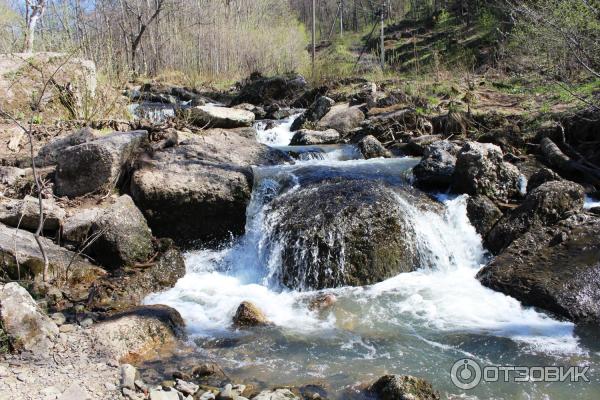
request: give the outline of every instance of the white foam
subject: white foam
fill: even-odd
[[[585,198],[584,207],[585,209],[589,209],[597,207],[600,207],[600,200],[598,200],[586,195]]]
[[[169,291],[148,297],[147,302],[168,304],[179,310],[190,328],[191,334],[203,335],[230,335],[231,318],[241,301],[252,301],[277,325],[295,332],[309,333],[329,332],[333,329],[361,332],[372,332],[374,321],[378,327],[392,333],[409,322],[416,331],[457,332],[481,334],[509,338],[528,347],[530,352],[563,355],[583,353],[575,336],[573,324],[555,320],[530,308],[525,308],[515,299],[483,287],[474,276],[487,258],[480,239],[466,217],[466,196],[445,200],[447,211],[443,216],[430,212],[422,212],[399,197],[399,206],[404,208],[415,226],[417,239],[415,243],[421,254],[422,269],[416,272],[402,274],[367,288],[344,288],[333,290],[338,298],[338,308],[344,311],[344,320],[352,319],[350,325],[339,319],[340,313],[331,313],[320,316],[306,309],[308,300],[315,293],[302,293],[284,290],[270,279],[273,270],[278,267],[277,250],[264,254],[264,239],[269,228],[262,197],[269,191],[258,191],[249,210],[248,232],[243,239],[229,248],[219,251],[197,251],[187,255],[188,273]]]
[[[275,124],[271,129],[266,129],[268,121],[259,121],[254,124],[254,126],[257,131],[257,140],[261,143],[273,146],[285,146],[289,145],[295,133],[291,131],[291,127],[295,119],[299,117],[302,113],[298,113],[279,121],[271,121]]]

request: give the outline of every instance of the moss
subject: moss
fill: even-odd
[[[13,348],[13,344],[8,334],[6,333],[1,320],[0,321],[0,355],[5,354],[11,352]]]

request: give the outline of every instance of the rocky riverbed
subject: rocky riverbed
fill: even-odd
[[[593,203],[600,189],[593,150],[584,148],[591,131],[588,111],[551,124],[524,126],[515,138],[513,122],[452,112],[424,115],[413,108],[414,100],[363,81],[313,90],[300,75],[269,78],[254,76],[231,93],[203,93],[166,85],[148,85],[127,90],[130,100],[168,105],[175,110],[169,118],[128,122],[118,132],[83,127],[35,137],[35,162],[41,183],[37,187],[25,145],[10,149],[0,168],[0,378],[0,399],[306,399],[329,398],[433,399],[461,396],[446,377],[452,359],[467,354],[499,362],[504,347],[513,361],[552,362],[554,356],[596,367],[598,346],[585,340],[587,327],[600,323],[600,246],[597,235],[600,213]],[[48,275],[44,283],[44,257],[36,241],[40,198],[43,204],[42,245],[48,260]],[[535,396],[562,396],[564,387],[527,387],[522,392]],[[475,394],[481,398],[496,397],[501,389],[489,385]],[[587,386],[578,393],[593,399],[597,391]],[[583,150],[590,161],[581,161]]]

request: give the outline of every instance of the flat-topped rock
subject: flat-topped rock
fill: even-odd
[[[215,106],[199,106],[185,111],[184,113],[189,120],[195,125],[208,128],[230,128],[251,127],[255,119],[254,113],[240,108],[231,108]]]

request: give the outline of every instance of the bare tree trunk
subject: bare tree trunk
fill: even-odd
[[[35,32],[36,27],[42,16],[45,10],[46,6],[46,0],[26,0],[26,22],[27,28],[25,37],[24,52],[29,53],[33,52]]]

